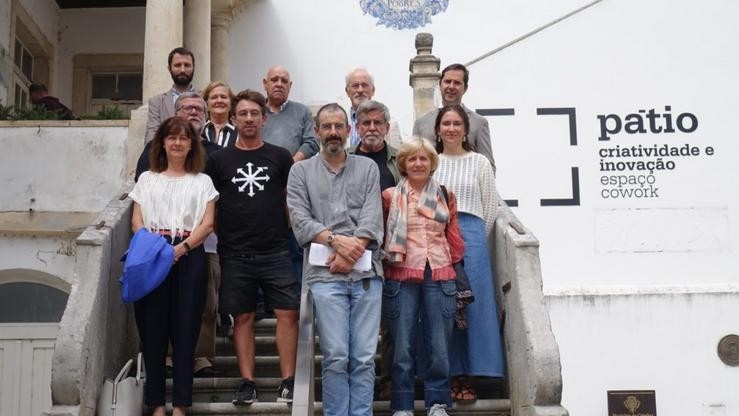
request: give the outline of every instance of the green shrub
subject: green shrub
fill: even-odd
[[[59,120],[60,116],[58,113],[47,110],[44,106],[33,106],[26,108],[15,108],[13,105],[7,106],[0,104],[0,120]]]

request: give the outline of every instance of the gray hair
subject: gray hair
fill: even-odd
[[[201,95],[196,92],[192,91],[187,91],[180,94],[175,101],[175,109],[176,111],[180,109],[182,100],[187,99],[193,98],[198,99],[202,102],[206,114],[207,116],[207,104]]]
[[[356,110],[356,118],[358,122],[364,114],[374,111],[381,111],[386,123],[389,123],[390,119],[390,115],[387,106],[382,103],[378,101],[372,100],[367,100],[359,105]]]
[[[374,87],[374,79],[370,72],[365,68],[359,67],[350,71],[345,77],[345,85],[348,87],[350,80],[350,79],[354,74],[358,72],[362,72],[366,73],[369,79],[370,84]]]

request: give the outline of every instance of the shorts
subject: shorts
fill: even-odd
[[[221,273],[221,285],[219,293],[219,311],[226,314],[237,315],[256,311],[257,288],[261,287],[266,301],[272,308],[280,310],[299,310],[299,305],[297,299],[295,279],[292,269],[290,257],[287,250],[271,254],[259,254],[237,253],[220,255]]]

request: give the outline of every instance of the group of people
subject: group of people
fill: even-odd
[[[413,415],[415,378],[423,379],[428,416],[444,416],[453,402],[475,401],[475,377],[504,377],[504,363],[487,239],[496,217],[495,169],[487,120],[460,104],[468,85],[468,70],[458,63],[443,69],[440,85],[444,105],[416,121],[413,138],[403,140],[385,105],[372,99],[375,91],[373,76],[361,67],[346,76],[346,92],[352,104],[348,112],[334,102],[321,107],[314,118],[306,106],[288,99],[292,82],[287,68],[272,66],[262,80],[266,95],[247,89],[235,95],[224,82],[211,82],[200,95],[191,88],[195,59],[189,50],[176,47],[167,58],[173,88],[150,99],[146,143],[137,167],[137,182],[132,192],[134,232],[143,227],[166,238],[174,246],[174,264],[163,284],[135,304],[136,320],[147,370],[145,401],[155,416],[164,415],[166,365],[171,359],[174,415],[183,415],[192,403],[192,377],[214,375],[216,312],[233,316],[233,342],[242,382],[232,398],[235,406],[256,402],[254,326],[258,296],[274,311],[281,378],[277,401],[292,402],[297,344],[299,293],[304,284],[313,298],[321,351],[323,406],[325,415],[371,415],[375,391],[375,355],[381,338],[380,395],[389,397],[394,416]]]

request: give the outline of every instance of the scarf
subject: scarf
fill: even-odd
[[[400,263],[404,261],[407,248],[407,233],[408,201],[409,184],[407,178],[403,177],[394,190],[391,199],[391,203],[388,215],[385,246],[386,258],[389,263]],[[435,221],[445,223],[449,222],[450,214],[440,186],[433,178],[430,178],[421,193],[417,207],[418,214]]]

